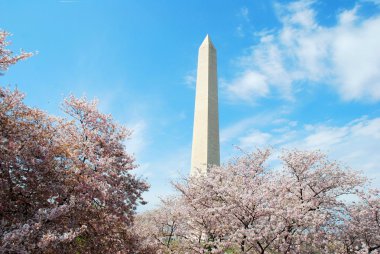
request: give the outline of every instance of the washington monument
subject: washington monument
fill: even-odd
[[[199,48],[196,88],[194,119],[192,149],[191,168],[190,175],[195,176],[199,174],[206,174],[208,166],[220,164],[219,126],[218,107],[218,96],[217,73],[217,63],[216,50],[208,34]]]

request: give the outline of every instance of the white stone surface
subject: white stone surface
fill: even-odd
[[[207,168],[212,165],[220,165],[219,127],[218,106],[217,64],[216,50],[208,34],[199,48],[196,90],[194,118],[192,150],[191,167],[190,175],[194,176],[207,173]]]

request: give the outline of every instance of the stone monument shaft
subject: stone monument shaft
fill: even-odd
[[[207,167],[213,165],[220,165],[219,128],[218,105],[217,65],[217,61],[216,50],[208,34],[199,48],[198,62],[195,104],[192,148],[191,169],[190,175],[193,176],[199,174],[197,173],[203,174],[207,173]]]

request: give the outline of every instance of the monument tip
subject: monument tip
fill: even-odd
[[[206,36],[202,43],[202,45],[211,45],[213,48],[214,46],[209,35],[210,34],[206,34]]]

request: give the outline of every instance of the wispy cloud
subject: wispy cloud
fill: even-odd
[[[380,6],[380,0],[362,0],[362,2],[369,2],[374,4]]]
[[[328,154],[330,158],[341,161],[342,163],[355,169],[364,171],[365,175],[373,179],[374,185],[380,188],[380,175],[378,163],[380,159],[380,155],[377,154],[380,149],[380,118],[374,118],[370,119],[363,117],[342,125],[333,125],[326,123],[299,126],[294,122],[285,119],[281,119],[280,123],[265,131],[261,131],[257,129],[251,129],[252,125],[248,125],[240,129],[240,132],[236,132],[234,137],[229,137],[236,141],[238,146],[247,151],[257,148],[271,146],[280,149],[290,149],[294,148],[306,150],[313,150],[318,149]],[[277,127],[282,126],[282,128]]]
[[[140,157],[140,154],[148,144],[147,135],[147,125],[145,121],[144,120],[140,120],[138,121],[127,125],[127,126],[132,132],[130,139],[126,140],[125,144],[127,152],[131,154],[132,154],[138,158]]]
[[[289,108],[285,107],[280,107],[280,108],[269,110],[271,111],[264,111],[251,117],[244,118],[228,126],[224,127],[220,130],[220,141],[222,145],[229,144],[238,145],[236,140],[246,135],[259,129],[266,129],[269,127],[273,128],[274,132],[282,132],[287,131],[291,128],[296,127],[298,122],[284,118],[290,113]]]
[[[272,138],[272,135],[268,133],[262,132],[258,130],[253,130],[247,135],[240,138],[239,139],[239,147],[241,147],[243,149],[251,149],[253,148],[265,146]]]
[[[249,22],[250,21],[249,14],[249,9],[247,7],[243,7],[239,10],[239,14],[238,15],[243,18],[246,22]]]
[[[252,46],[246,54],[239,58],[240,74],[230,81],[226,88],[234,99],[249,101],[273,93],[286,99],[293,99],[298,84],[319,84],[333,87],[343,100],[351,101],[353,100],[380,101],[380,52],[377,47],[380,43],[380,16],[363,17],[358,14],[358,5],[350,10],[344,10],[338,14],[335,26],[328,27],[320,24],[316,18],[316,12],[313,8],[314,1],[305,0],[284,4],[274,4],[282,27],[278,30],[259,33],[260,42]]]
[[[242,74],[237,78],[227,87],[227,91],[231,94],[240,98],[248,101],[253,98],[260,97],[266,97],[269,93],[269,86],[267,81],[267,77],[259,72],[256,72],[251,70],[247,70],[246,72]]]
[[[242,37],[241,38],[245,36],[245,32],[242,25],[238,25],[236,28],[235,33],[238,37]]]
[[[196,85],[196,71],[195,69],[191,71],[186,74],[183,79],[184,80],[184,84],[188,87],[194,89],[195,89]]]
[[[240,8],[237,14],[238,20],[240,20],[239,24],[236,28],[235,31],[235,35],[242,38],[246,36],[247,31],[246,31],[250,24],[249,10],[247,7],[244,7]]]
[[[149,191],[143,194],[144,199],[149,202],[147,206],[140,207],[140,211],[143,211],[154,208],[155,206],[159,204],[160,200],[159,198],[174,194],[175,192],[171,184],[171,182],[189,174],[190,169],[191,145],[184,145],[170,152],[154,161],[151,161],[147,167],[142,169],[143,175],[148,177],[149,183],[152,185]],[[150,174],[149,172],[154,172]]]

